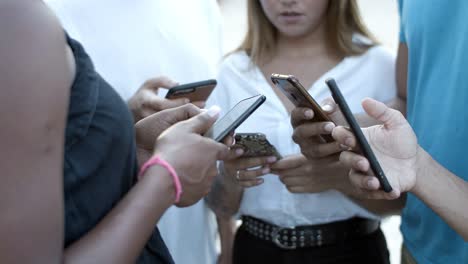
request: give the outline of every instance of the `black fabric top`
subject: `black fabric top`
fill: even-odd
[[[98,224],[102,219],[124,196],[130,189],[135,182],[135,177],[137,170],[136,149],[132,116],[123,100],[113,89],[95,70],[89,57],[79,43],[67,37],[67,41],[73,52],[76,63],[76,75],[70,94],[69,110],[67,118],[64,163],[65,228],[65,243],[66,247],[80,238]],[[172,259],[156,227],[137,263],[173,263]]]

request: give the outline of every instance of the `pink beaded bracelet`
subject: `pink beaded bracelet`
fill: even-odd
[[[176,194],[175,204],[179,202],[183,191],[181,183],[179,177],[176,172],[175,170],[169,163],[162,159],[158,156],[155,156],[151,158],[146,162],[144,164],[141,168],[137,179],[141,179],[146,171],[151,167],[155,165],[158,165],[166,169],[172,177],[175,188]]]

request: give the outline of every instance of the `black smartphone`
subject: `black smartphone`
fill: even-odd
[[[266,98],[264,95],[258,95],[243,100],[238,103],[213,125],[205,134],[205,136],[213,139],[216,141],[220,142],[228,135],[232,132],[239,126],[256,110],[265,102]]]
[[[170,99],[187,98],[192,102],[202,101],[206,101],[216,86],[218,82],[213,79],[211,80],[201,81],[182,85],[171,88],[166,95],[166,99]]]
[[[321,108],[321,107],[313,98],[308,92],[302,85],[296,77],[292,75],[272,74],[271,77],[273,84],[280,89],[287,98],[297,107],[303,107],[308,108],[313,110],[315,114],[314,118],[310,121],[315,122],[332,122],[326,114]],[[335,141],[330,135],[323,135],[321,137],[328,143]]]
[[[389,183],[387,178],[384,173],[376,157],[368,143],[361,129],[349,107],[344,98],[335,80],[333,79],[329,79],[325,81],[329,88],[334,99],[343,114],[356,138],[359,146],[362,153],[368,160],[370,164],[371,169],[376,177],[377,177],[383,190],[388,193],[392,191],[392,188]]]
[[[235,138],[236,143],[232,148],[241,148],[245,151],[242,157],[253,157],[270,156],[274,156],[278,158],[279,161],[282,157],[275,147],[268,141],[265,134],[261,133],[236,133]]]

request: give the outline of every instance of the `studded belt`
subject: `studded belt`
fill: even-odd
[[[242,217],[243,222],[242,227],[250,234],[260,239],[271,242],[280,248],[291,250],[299,248],[316,247],[344,242],[373,233],[381,226],[379,221],[361,218],[353,218],[348,220],[340,221],[324,224],[305,226],[300,226],[289,228],[285,228],[274,225],[253,217],[247,216]]]

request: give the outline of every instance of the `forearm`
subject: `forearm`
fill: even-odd
[[[218,230],[220,238],[221,250],[221,254],[223,257],[223,259],[228,260],[232,259],[232,249],[234,241],[235,231],[236,227],[235,220],[232,218],[228,219],[224,219],[217,217]]]
[[[175,191],[170,177],[164,169],[159,167],[152,167],[153,172],[145,177],[135,186],[131,190],[101,222],[92,230],[89,233],[66,249],[65,254],[65,261],[71,263],[134,263],[140,254],[153,231],[156,224],[167,208],[171,206],[175,198]]]
[[[455,175],[443,167],[433,159],[421,147],[418,154],[419,156],[418,164],[419,170],[417,176],[415,187],[410,191],[414,194],[433,210],[468,242],[468,210],[465,209],[468,202],[468,183]]]
[[[234,214],[236,214],[239,208],[243,193],[243,189],[238,183],[233,181],[230,177],[227,176],[223,166],[221,163],[218,174],[214,181],[213,185],[209,194],[205,199],[207,203],[217,216],[217,217],[225,220],[229,220]]]

